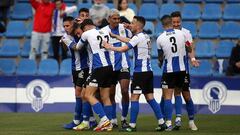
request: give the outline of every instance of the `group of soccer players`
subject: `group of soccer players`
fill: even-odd
[[[190,57],[193,65],[198,67],[199,63],[194,57],[194,51],[192,51],[192,40],[190,32],[186,30],[184,33],[181,24],[181,16],[179,12],[174,12],[172,16],[167,15],[163,16],[161,20],[165,31],[158,37],[157,41],[160,65],[163,65],[163,73],[162,82],[163,95],[161,103],[161,108],[154,98],[153,93],[153,72],[151,66],[151,42],[150,38],[143,30],[145,23],[144,17],[139,16],[135,16],[130,24],[120,24],[120,18],[119,11],[115,9],[110,10],[108,20],[109,24],[101,29],[96,28],[93,22],[89,17],[89,10],[84,8],[79,10],[79,18],[75,19],[68,16],[63,19],[64,28],[66,32],[61,41],[65,48],[70,50],[72,55],[72,71],[73,81],[75,88],[76,103],[75,110],[74,119],[71,123],[64,125],[64,129],[87,130],[94,127],[93,131],[111,131],[114,127],[118,127],[116,115],[115,90],[117,84],[119,81],[122,95],[122,106],[121,127],[122,131],[132,132],[136,130],[136,124],[139,111],[139,98],[142,93],[153,110],[158,122],[157,131],[179,129],[181,125],[181,106],[182,108],[181,91],[186,102],[187,109],[189,117],[189,127],[193,130],[197,130],[194,120],[194,107],[190,96],[189,87],[190,81],[188,71],[188,57]],[[127,51],[131,49],[134,51],[134,71],[131,86],[131,95],[130,100],[128,91],[130,80],[130,59]],[[177,117],[173,128],[172,126],[172,106],[171,99],[174,91],[175,97]],[[131,104],[130,113],[130,122],[127,124],[127,118],[129,103]],[[99,116],[100,120],[97,125],[92,110]],[[174,22],[174,17],[178,17],[178,22]],[[173,30],[173,24],[175,24]]]

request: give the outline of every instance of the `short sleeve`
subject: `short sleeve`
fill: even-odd
[[[87,40],[87,33],[84,32],[81,37],[76,46],[77,49],[81,49],[83,47]]]
[[[139,43],[139,38],[138,40],[137,36],[134,36],[127,44],[128,48],[130,49],[134,47]]]

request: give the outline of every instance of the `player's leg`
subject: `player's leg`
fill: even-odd
[[[175,130],[179,130],[179,129],[181,126],[181,122],[182,108],[182,101],[181,94],[181,90],[176,88],[174,91],[175,103],[175,107],[176,117],[174,127],[173,129]]]
[[[160,101],[160,108],[161,108],[162,113],[165,120],[165,111],[164,111],[164,98],[162,93],[161,101]],[[163,93],[163,92],[162,92]]]
[[[112,117],[111,122],[112,123],[114,128],[117,128],[118,126],[117,118],[116,109],[115,95],[116,89],[117,79],[118,71],[114,71],[113,74],[111,87],[109,88],[111,88],[110,93],[110,98],[112,106],[112,115],[111,113]]]
[[[127,120],[127,116],[129,107],[129,88],[130,78],[130,74],[129,70],[125,70],[128,72],[121,72],[119,77],[119,81],[121,89],[122,99],[121,104],[122,102],[122,109],[121,124],[122,128],[124,128],[128,126]]]

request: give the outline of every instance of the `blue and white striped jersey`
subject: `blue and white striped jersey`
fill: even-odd
[[[185,46],[185,44],[187,40],[185,35],[182,31],[175,29],[171,29],[164,31],[157,39],[157,45],[158,49],[163,51],[165,60],[164,62],[163,69],[163,73],[169,73],[173,72],[186,71],[187,67],[187,54]]]
[[[151,64],[151,44],[150,37],[146,34],[142,32],[133,36],[129,42],[128,41],[127,45],[130,49],[133,48],[134,52],[134,72],[143,72],[152,71]]]
[[[112,65],[110,60],[110,56],[109,51],[104,48],[103,45],[103,41],[109,41],[109,33],[104,32],[100,30],[92,29],[87,31],[86,31],[82,34],[81,38],[77,44],[76,48],[80,49],[81,48],[83,47],[85,43],[88,43],[89,47],[90,53],[92,56],[89,56],[91,70],[92,68],[93,70],[97,68],[104,67]]]
[[[74,40],[76,39],[70,35],[69,35],[65,33],[62,38],[62,42],[67,45],[70,51],[71,51],[72,59],[72,70],[78,71],[89,67],[88,64],[88,57],[86,49],[83,49],[79,51],[74,50],[71,48],[69,47],[73,44],[75,44],[78,42]]]
[[[110,51],[110,56],[111,62],[113,66],[113,70],[116,71],[120,70],[124,68],[130,68],[130,58],[128,54],[128,52],[124,52]],[[120,35],[122,37],[131,37],[132,35],[130,31],[124,28],[123,24],[119,24],[116,28],[112,29],[109,26],[109,25],[101,29],[101,30],[109,33],[112,32],[113,34]],[[126,45],[125,43],[120,41],[115,38],[110,37],[109,42],[111,44],[115,47],[120,47]]]

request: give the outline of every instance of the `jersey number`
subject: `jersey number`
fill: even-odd
[[[104,47],[102,45],[103,39],[99,34],[97,37],[97,40],[100,40],[99,47],[101,49]],[[107,39],[107,44],[109,41],[109,37],[110,36],[106,35],[103,37]]]
[[[171,49],[173,53],[176,53],[177,52],[177,48],[176,41],[175,37],[170,37],[170,41],[172,44],[172,45]]]

